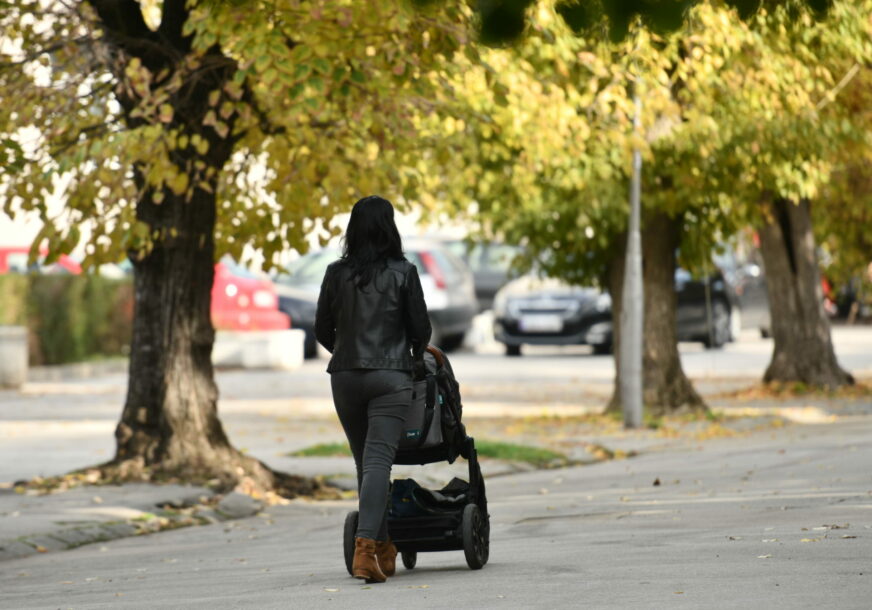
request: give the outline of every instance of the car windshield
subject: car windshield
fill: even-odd
[[[29,252],[10,252],[6,258],[6,262],[9,272],[26,274],[26,273],[49,274],[67,274],[71,272],[59,263],[45,264],[45,255],[40,255],[34,264],[28,264],[29,256]]]
[[[233,276],[250,279],[258,279],[257,275],[236,262],[228,256],[223,256],[220,261],[228,270]]]
[[[332,250],[324,250],[308,254],[295,261],[286,267],[287,272],[278,276],[275,280],[279,283],[291,286],[319,285],[322,281],[328,266],[337,259],[337,253]]]
[[[469,258],[477,258],[479,253],[479,246],[474,244],[470,246],[464,241],[460,240],[452,240],[443,242],[445,247],[455,256],[466,261]]]

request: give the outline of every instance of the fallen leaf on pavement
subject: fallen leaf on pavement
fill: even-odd
[[[801,542],[805,543],[808,542],[815,542],[820,541],[820,538],[805,538],[801,539]]]
[[[45,553],[49,550],[47,548],[41,545],[38,545],[34,548],[36,548],[37,552],[41,553]]]

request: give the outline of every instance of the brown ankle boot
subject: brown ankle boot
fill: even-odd
[[[396,565],[396,557],[398,552],[396,546],[389,540],[385,541],[376,541],[376,553],[379,565],[383,573],[389,577],[395,575]]]
[[[376,553],[376,540],[359,537],[355,539],[355,549],[353,561],[352,571],[354,578],[365,579],[367,583],[375,582],[384,582],[387,577],[380,568]]]

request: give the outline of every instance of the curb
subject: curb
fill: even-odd
[[[55,382],[86,379],[111,374],[128,373],[129,362],[126,358],[109,360],[58,365],[38,366],[29,368],[27,372],[27,382]]]
[[[89,523],[73,527],[60,528],[52,531],[28,534],[9,540],[0,540],[0,562],[48,552],[70,550],[84,545],[193,526],[211,524],[256,516],[264,507],[263,503],[247,495],[235,492],[225,495],[216,495],[206,498],[188,499],[181,501],[157,501],[154,512],[143,512],[134,518]]]

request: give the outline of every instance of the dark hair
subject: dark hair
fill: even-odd
[[[394,220],[394,208],[388,200],[378,196],[369,196],[361,199],[353,206],[349,222],[344,239],[342,259],[352,270],[351,278],[356,281],[358,287],[363,288],[372,280],[376,271],[385,267],[389,259],[400,259],[404,257],[401,239]]]

